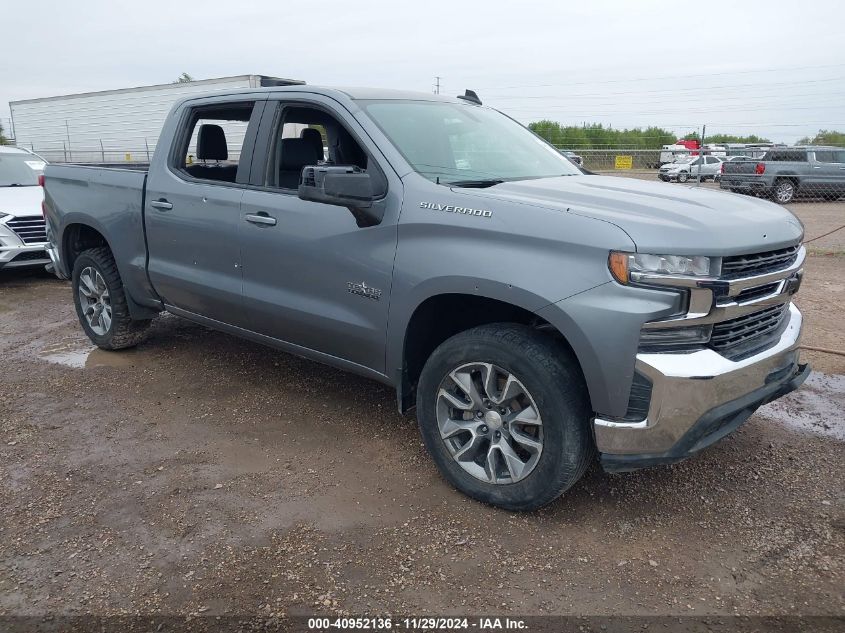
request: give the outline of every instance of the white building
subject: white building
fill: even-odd
[[[298,80],[284,79],[260,75],[243,75],[239,76],[140,87],[16,101],[10,103],[12,129],[7,134],[14,137],[17,145],[34,151],[50,161],[99,162],[148,161],[153,152],[166,117],[174,102],[186,96],[244,88],[251,88],[305,83]],[[237,136],[243,134],[243,130],[226,130],[233,145],[240,146]]]

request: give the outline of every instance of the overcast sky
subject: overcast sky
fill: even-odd
[[[506,2],[321,0],[317,2],[204,0],[200,2],[68,0],[4,0],[0,9],[0,119],[8,129],[8,101],[170,82],[184,71],[199,79],[252,73],[302,79],[320,85],[360,85],[430,91],[438,74],[444,94],[459,94],[466,88],[476,88],[482,100],[526,122],[548,117],[566,124],[599,122],[619,127],[658,125],[683,133],[706,123],[708,132],[753,133],[788,143],[822,128],[845,130],[845,3],[841,0],[691,0],[687,2],[564,0]]]

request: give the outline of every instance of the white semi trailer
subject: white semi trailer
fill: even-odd
[[[35,152],[52,162],[99,163],[148,162],[155,148],[162,126],[171,107],[176,100],[189,96],[247,88],[300,84],[306,82],[261,75],[242,75],[220,78],[15,101],[10,103],[12,130],[17,145]],[[228,124],[226,131],[232,153],[238,153],[245,131],[243,124]]]

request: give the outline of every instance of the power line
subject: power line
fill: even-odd
[[[757,93],[745,95],[727,96],[720,96],[710,101],[718,100],[719,103],[726,101],[747,101],[764,100],[768,102],[779,100],[801,100],[819,97],[829,97],[841,95],[845,95],[844,91],[832,91],[834,92],[806,93],[789,95],[780,93]],[[590,107],[608,105],[618,105],[622,103],[626,105],[659,105],[667,101],[668,98],[651,98],[647,101],[631,100],[630,99],[609,101],[597,103],[578,103],[578,107]],[[695,96],[691,95],[686,98],[676,99],[671,97],[671,103],[701,103],[707,99],[703,96]],[[553,100],[568,102],[576,97],[568,95],[564,95]]]
[[[715,76],[762,73],[767,72],[787,72],[797,70],[819,69],[844,67],[845,64],[829,64],[827,65],[819,65],[792,67],[785,67],[738,71],[725,71],[710,73],[680,75],[656,77],[644,77],[624,79],[616,79],[599,81],[556,83],[558,84],[534,84],[494,87],[487,87],[479,88],[485,90],[490,89],[494,90],[519,89],[541,87],[565,87],[575,85],[588,85],[631,82],[640,81],[650,81],[669,80]]]
[[[773,112],[799,110],[810,110],[843,109],[843,121],[845,121],[845,106],[837,104],[835,105],[803,106],[774,106],[770,108],[759,107],[743,108],[689,108],[681,106],[674,108],[647,111],[641,110],[616,110],[592,111],[587,114],[574,112],[570,113],[566,110],[566,106],[550,106],[545,108],[517,107],[509,107],[506,111],[524,111],[533,112],[560,111],[575,116],[589,116],[595,114],[622,115],[629,114],[669,114],[682,111],[687,114],[718,114],[726,112]]]
[[[600,96],[640,94],[670,93],[739,88],[762,86],[792,86],[813,83],[820,83],[832,81],[845,81],[845,76],[828,78],[809,80],[802,80],[786,82],[769,82],[742,84],[735,84],[715,86],[702,86],[683,88],[673,88],[650,90],[635,90],[612,92],[586,93],[571,95],[501,95],[501,96],[486,94],[485,97],[492,99],[547,99],[567,97]]]

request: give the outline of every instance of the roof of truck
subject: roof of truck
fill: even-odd
[[[357,87],[332,87],[303,84],[298,85],[235,89],[222,92],[215,92],[213,96],[234,96],[242,94],[254,94],[258,92],[267,92],[275,94],[289,92],[300,93],[304,92],[320,94],[336,98],[341,97],[354,100],[401,100],[434,101],[457,103],[465,103],[456,97],[423,92],[377,88]],[[212,95],[196,94],[187,99],[199,98]]]

